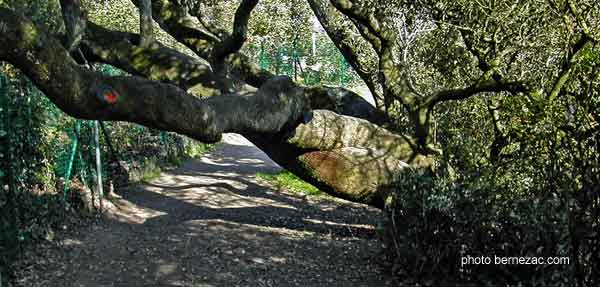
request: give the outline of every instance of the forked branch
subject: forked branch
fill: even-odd
[[[218,74],[221,72],[224,66],[224,59],[228,56],[239,51],[242,47],[247,38],[248,23],[250,18],[251,13],[258,3],[258,0],[243,0],[237,9],[234,21],[234,25],[232,33],[223,40],[217,43],[213,49],[210,60]]]

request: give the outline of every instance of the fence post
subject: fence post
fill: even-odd
[[[99,131],[99,121],[94,121],[94,131],[95,151],[96,159],[97,179],[98,196],[99,198],[100,210],[102,213],[103,209],[103,196],[102,175],[101,156],[100,152]]]
[[[68,163],[67,164],[67,171],[66,171],[64,187],[63,194],[63,203],[66,207],[68,203],[67,200],[67,194],[69,187],[69,183],[72,171],[73,165],[75,159],[75,155],[77,150],[78,142],[78,135],[80,131],[80,127],[81,123],[78,119],[76,122],[75,128],[74,135],[72,138],[72,145]]]

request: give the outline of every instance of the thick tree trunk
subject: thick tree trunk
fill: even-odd
[[[285,137],[286,143],[304,152],[295,156],[294,161],[283,165],[295,171],[308,181],[329,187],[329,191],[336,196],[381,207],[389,192],[384,188],[392,183],[394,176],[404,169],[411,166],[425,168],[431,166],[432,159],[414,152],[412,139],[402,136],[396,135],[365,120],[353,117],[343,116],[328,110],[314,110],[304,115],[304,121],[297,126],[289,136]],[[267,147],[260,147],[268,151]]]
[[[260,86],[257,92],[242,94],[220,94],[204,99],[188,94],[177,86],[135,77],[109,77],[83,68],[72,59],[61,43],[25,18],[5,9],[0,10],[0,60],[8,61],[20,69],[61,109],[78,118],[134,122],[155,128],[177,132],[205,142],[218,141],[223,132],[235,132],[247,136],[278,163],[336,196],[359,202],[380,206],[386,195],[380,188],[390,183],[393,174],[409,166],[428,166],[429,160],[414,153],[411,147],[413,140],[393,134],[367,121],[339,114],[361,116],[376,122],[382,120],[381,115],[359,97],[344,90],[324,88],[304,88],[296,85],[287,77],[273,77]],[[198,78],[199,83],[209,87],[216,76],[199,63],[197,67],[203,76]],[[138,71],[152,71],[151,66],[132,64],[130,69]],[[135,50],[121,45],[121,52],[135,54]],[[157,49],[140,51],[160,53]],[[317,108],[327,108],[334,111],[321,110]]]

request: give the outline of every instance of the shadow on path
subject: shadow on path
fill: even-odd
[[[35,262],[32,269],[45,270],[29,273],[43,286],[386,286],[392,283],[369,261],[380,251],[373,226],[380,214],[378,210],[348,202],[306,198],[276,191],[256,178],[256,172],[276,172],[281,169],[263,153],[240,136],[227,133],[224,138],[224,143],[198,160],[192,160],[150,182],[121,192],[110,215],[61,239],[61,247],[44,254],[50,259],[45,263]]]

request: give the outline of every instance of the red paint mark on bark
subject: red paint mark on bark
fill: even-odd
[[[104,95],[104,97],[105,101],[109,103],[109,104],[113,104],[117,102],[118,96],[116,92],[112,91],[106,91]]]

